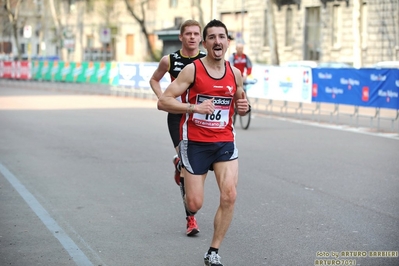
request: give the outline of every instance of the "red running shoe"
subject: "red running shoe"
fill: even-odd
[[[186,232],[187,236],[191,236],[195,235],[200,232],[200,231],[197,224],[196,219],[194,216],[189,216],[186,218],[187,222],[187,230]]]
[[[174,178],[177,185],[180,186],[180,159],[176,154],[173,159],[173,163],[175,167],[175,171]]]

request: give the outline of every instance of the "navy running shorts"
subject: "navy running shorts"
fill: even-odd
[[[180,123],[182,116],[182,114],[176,114],[168,113],[167,118],[167,122],[169,131],[173,144],[175,148],[179,145],[180,139]]]
[[[210,143],[198,142],[182,140],[179,145],[180,158],[184,168],[190,173],[196,175],[200,175],[204,174],[208,172],[208,170],[213,170],[213,164],[217,162],[227,161],[234,160],[238,158],[238,150],[234,142],[222,142]]]

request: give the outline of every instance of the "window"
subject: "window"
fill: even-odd
[[[43,5],[42,0],[37,0],[34,2],[36,5],[36,10],[38,13],[42,13],[41,12],[43,8]]]
[[[128,34],[126,37],[126,55],[134,55],[134,35],[132,34]]]
[[[107,12],[113,12],[114,10],[114,2],[112,1],[106,1],[106,4]]]
[[[263,42],[265,47],[269,47],[269,38],[268,33],[269,35],[268,31],[269,33],[268,26],[268,14],[267,10],[265,10],[264,17],[263,34]]]
[[[339,5],[334,5],[332,11],[332,46],[336,48],[340,47],[341,41],[341,23],[342,19],[341,18],[341,9]]]
[[[305,39],[304,56],[304,60],[314,60],[316,61],[320,59],[320,52],[321,36],[320,31],[321,33],[320,27],[321,23],[320,18],[320,7],[307,7],[305,17]]]
[[[86,12],[89,13],[93,12],[94,10],[94,0],[86,0]]]
[[[10,54],[12,51],[12,46],[11,42],[1,42],[0,45],[0,53]]]
[[[362,7],[361,8],[361,34],[362,48],[367,48],[368,30],[368,8],[366,3],[363,3]]]
[[[94,46],[94,36],[92,35],[87,35],[86,38],[86,47],[89,48],[93,48]]]
[[[291,8],[290,7],[286,10],[285,29],[285,46],[292,46],[293,44],[293,12]]]
[[[75,0],[69,0],[66,2],[67,6],[67,13],[69,14],[75,11],[76,7],[76,5]]]
[[[178,3],[178,0],[169,0],[169,6],[172,8],[177,7]]]
[[[155,47],[156,43],[157,36],[154,34],[149,34],[148,36],[151,47]]]
[[[183,22],[183,18],[181,17],[175,17],[174,20],[175,26],[179,26],[180,27]]]
[[[156,8],[156,0],[148,0],[148,9],[151,10],[155,10]]]

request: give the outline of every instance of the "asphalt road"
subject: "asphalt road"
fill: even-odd
[[[120,97],[73,94],[54,91],[4,87],[0,88],[0,265],[39,265],[52,266],[87,265],[130,266],[147,265],[200,266],[212,236],[213,218],[218,202],[218,192],[212,171],[207,178],[204,205],[197,216],[201,232],[195,237],[185,237],[185,218],[179,190],[173,180],[172,159],[174,152],[167,130],[165,113],[157,110],[155,101]],[[271,265],[340,265],[399,266],[399,136],[372,134],[293,122],[266,116],[255,116],[248,131],[237,128],[237,144],[239,149],[240,171],[237,200],[234,219],[220,250],[224,266]]]

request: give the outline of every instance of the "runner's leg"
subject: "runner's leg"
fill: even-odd
[[[238,178],[238,159],[234,160],[214,163],[213,167],[220,192],[220,204],[216,213],[214,220],[214,231],[213,238],[211,243],[211,247],[215,248],[219,248],[231,223],[233,217],[234,209],[235,202],[237,193],[236,189]]]

